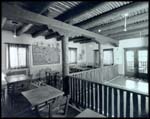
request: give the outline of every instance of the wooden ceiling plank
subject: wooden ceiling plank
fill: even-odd
[[[28,25],[24,25],[17,30],[16,34],[19,36],[30,29],[33,25],[34,24],[26,24]],[[40,12],[40,14],[41,14],[46,11],[49,6],[51,3],[50,1]]]
[[[69,21],[69,23],[70,23],[72,19],[86,13],[90,10],[94,9],[96,7],[100,4],[102,3],[98,1],[93,1],[92,3],[90,2],[85,2],[81,3],[78,5],[74,7],[69,10],[68,10],[65,12],[56,17],[57,20],[64,21]]]
[[[78,26],[85,29],[88,29],[98,25],[99,24],[103,22],[107,21],[111,19],[113,19],[120,15],[125,15],[123,14],[132,12],[136,11],[140,11],[138,10],[148,8],[148,2],[133,2],[135,3],[131,3],[129,4],[118,8],[105,13],[101,15],[99,15],[90,19],[87,20],[83,22],[78,23],[80,24],[75,24]]]
[[[98,29],[101,29],[103,32],[103,30],[107,30],[122,26],[123,24],[124,26],[124,20],[122,19],[117,21],[101,26],[99,26],[93,27],[87,30],[89,30],[94,32],[98,32]],[[127,18],[127,26],[129,24],[133,24],[133,23],[145,20],[148,20],[148,13],[144,13],[144,14],[137,15],[132,17]]]

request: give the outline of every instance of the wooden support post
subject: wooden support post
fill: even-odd
[[[101,68],[101,73],[102,71],[101,75],[101,79],[103,82],[103,50],[100,43],[98,43],[99,55],[99,65]]]
[[[2,19],[1,28],[3,28],[7,20],[7,18],[5,17],[3,18]]]
[[[67,75],[69,74],[69,70],[68,55],[68,43],[69,37],[67,36],[63,36],[62,39],[62,69],[63,83],[63,90],[67,96],[68,92],[69,94],[69,85]]]
[[[68,41],[69,37],[68,36],[64,36],[63,38],[62,36],[62,69],[63,77],[67,76],[69,74],[69,70],[68,59]]]

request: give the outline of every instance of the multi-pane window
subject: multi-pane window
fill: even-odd
[[[147,73],[147,65],[148,55],[148,51],[146,50],[142,50],[138,51],[138,61],[139,59],[138,63],[138,67],[139,65],[138,69],[140,73]]]
[[[103,56],[103,61],[104,65],[113,65],[113,49],[104,49],[103,52],[104,58]]]
[[[134,68],[134,51],[128,51],[126,52],[127,60],[127,71],[130,72],[134,72],[135,68],[134,70],[135,66]]]
[[[77,63],[77,48],[69,48],[69,62],[70,64]]]
[[[8,64],[9,68],[13,69],[18,68],[23,68],[27,67],[27,46],[22,45],[10,44],[8,46]]]

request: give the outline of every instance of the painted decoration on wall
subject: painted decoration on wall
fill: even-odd
[[[60,63],[60,52],[58,47],[52,47],[44,46],[32,45],[32,51],[33,61],[33,65],[41,65],[52,64],[56,64]]]

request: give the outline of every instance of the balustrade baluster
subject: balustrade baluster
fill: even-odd
[[[73,78],[73,100],[75,103],[75,78]]]
[[[143,95],[141,95],[141,114],[145,114],[146,112],[146,104],[145,106],[146,102],[146,97]]]
[[[107,86],[104,86],[104,115],[107,116]]]
[[[90,82],[88,80],[88,108],[90,108]]]
[[[95,83],[95,111],[98,112],[98,94],[97,83]]]
[[[83,92],[84,94],[83,87],[83,79],[81,82],[82,87],[81,85],[81,87],[82,93],[81,104],[83,107]]]
[[[117,90],[118,89],[114,88],[114,117],[118,117],[118,97]]]
[[[78,84],[77,86],[78,80],[76,77],[76,86],[75,84],[76,90],[75,89],[76,95],[76,104],[78,104],[78,94],[77,89],[78,91]]]
[[[112,117],[112,89],[113,88],[109,87],[109,100],[108,111],[109,117]]]
[[[72,78],[69,77],[70,83],[70,89],[71,101],[72,102],[73,95],[72,94]]]
[[[88,81],[84,81],[84,87],[85,91],[84,89],[85,96],[84,94],[85,100],[85,109],[86,107],[86,100],[87,102],[86,93],[86,82]]]
[[[99,113],[102,114],[102,86],[103,85],[99,84]]]
[[[78,82],[79,80],[78,84],[79,88],[79,94],[78,92],[79,96],[79,106],[80,104],[80,95],[81,95],[80,91],[81,93],[80,86],[81,88],[80,83],[81,80],[79,78]]]
[[[133,115],[134,117],[138,117],[138,95],[135,93],[133,93]]]
[[[127,91],[126,94],[126,117],[130,117],[130,92]]]
[[[120,117],[123,117],[124,113],[124,95],[123,90],[120,90]]]
[[[91,109],[94,109],[94,105],[93,102],[94,104],[93,98],[94,94],[93,96],[93,83],[91,83]]]

